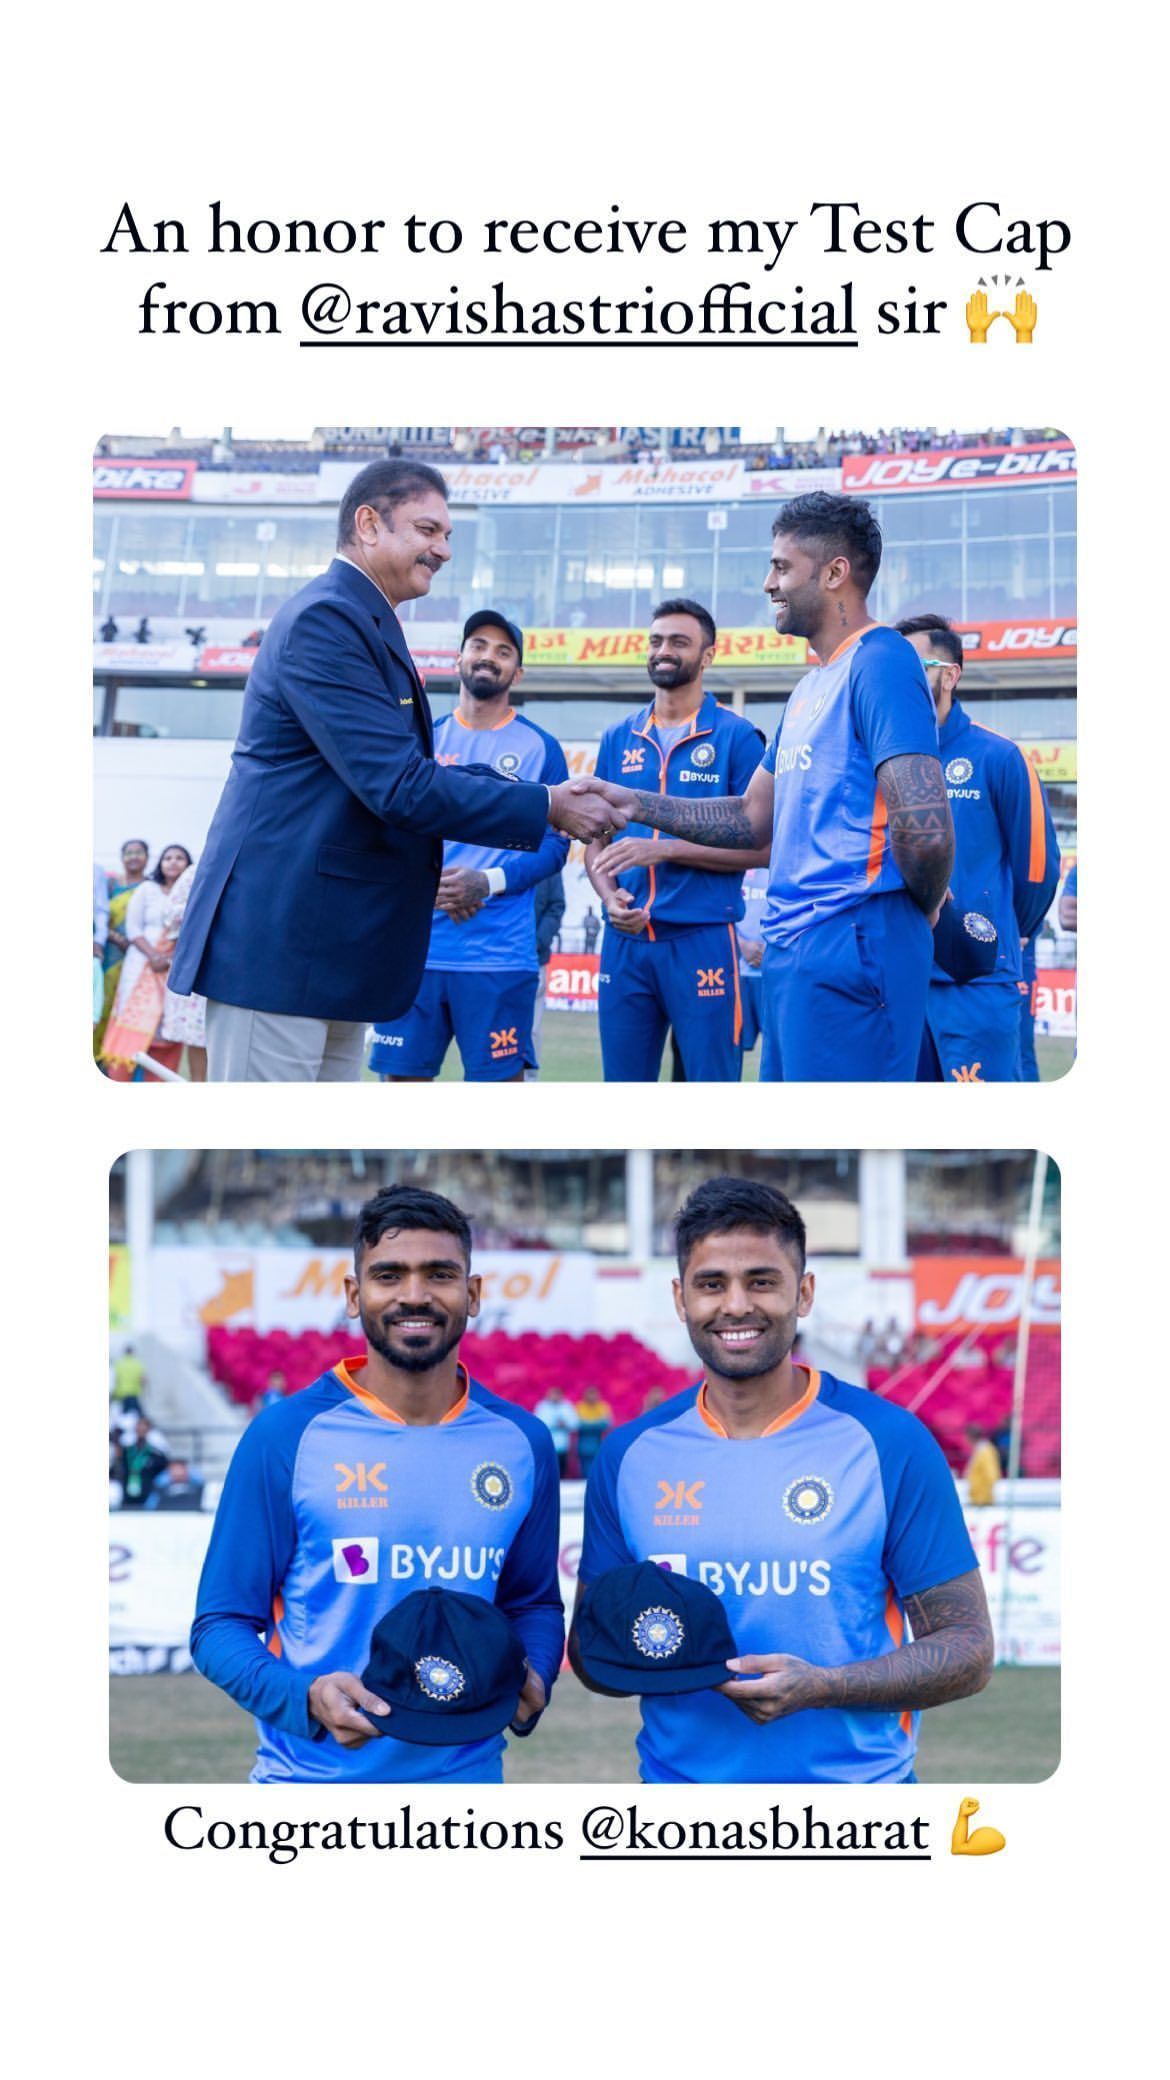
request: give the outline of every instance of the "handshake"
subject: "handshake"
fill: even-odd
[[[1014,329],[1017,343],[1031,343],[1037,318],[1037,308],[1034,298],[1025,290],[1018,291],[1013,311],[989,310],[986,292],[980,289],[970,297],[966,306],[966,318],[972,343],[986,343],[990,327],[997,317],[1004,317]]]
[[[550,788],[549,823],[556,829],[586,844],[593,840],[605,840],[625,827],[632,815],[633,795],[630,790],[593,777],[564,782]]]

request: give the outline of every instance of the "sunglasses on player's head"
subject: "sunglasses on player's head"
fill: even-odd
[[[935,669],[940,669],[952,664],[953,661],[948,659],[942,659],[930,657],[922,660],[924,670],[929,671]]]

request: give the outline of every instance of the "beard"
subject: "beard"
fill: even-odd
[[[473,699],[489,699],[508,692],[515,674],[499,672],[483,665],[467,666],[460,665],[460,683]]]
[[[701,660],[665,659],[648,664],[648,676],[655,687],[670,690],[693,683],[699,676]]]
[[[370,1347],[388,1363],[404,1373],[422,1374],[439,1366],[459,1344],[466,1330],[468,1315],[447,1319],[445,1323],[434,1317],[417,1315],[409,1318],[431,1320],[440,1333],[436,1340],[428,1340],[425,1347],[413,1347],[401,1339],[391,1341],[394,1324],[360,1310],[359,1315],[362,1330]]]
[[[730,1380],[741,1380],[759,1377],[775,1370],[789,1355],[795,1343],[799,1326],[799,1318],[795,1310],[791,1314],[768,1322],[756,1343],[740,1350],[728,1349],[714,1331],[699,1328],[688,1316],[686,1325],[689,1338],[706,1371]]]

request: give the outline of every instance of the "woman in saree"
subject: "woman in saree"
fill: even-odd
[[[134,892],[144,882],[149,856],[146,841],[128,839],[121,848],[121,875],[109,877],[108,923],[103,956],[103,1001],[100,1015],[94,1027],[93,1046],[95,1060],[100,1060],[106,1028],[120,979],[122,963],[128,943],[126,929],[127,911]]]
[[[165,848],[154,871],[133,892],[126,912],[125,931],[127,942],[117,990],[101,1048],[100,1063],[111,1080],[127,1081],[144,1076],[137,1058],[143,1052],[166,1068],[177,1072],[183,1042],[166,1042],[158,1035],[165,1005],[166,981],[176,938],[167,931],[166,910],[169,893],[192,860],[183,846],[172,845]]]

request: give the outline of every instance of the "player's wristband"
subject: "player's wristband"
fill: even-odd
[[[488,896],[492,897],[505,892],[507,884],[505,871],[500,865],[484,870],[488,886]]]

